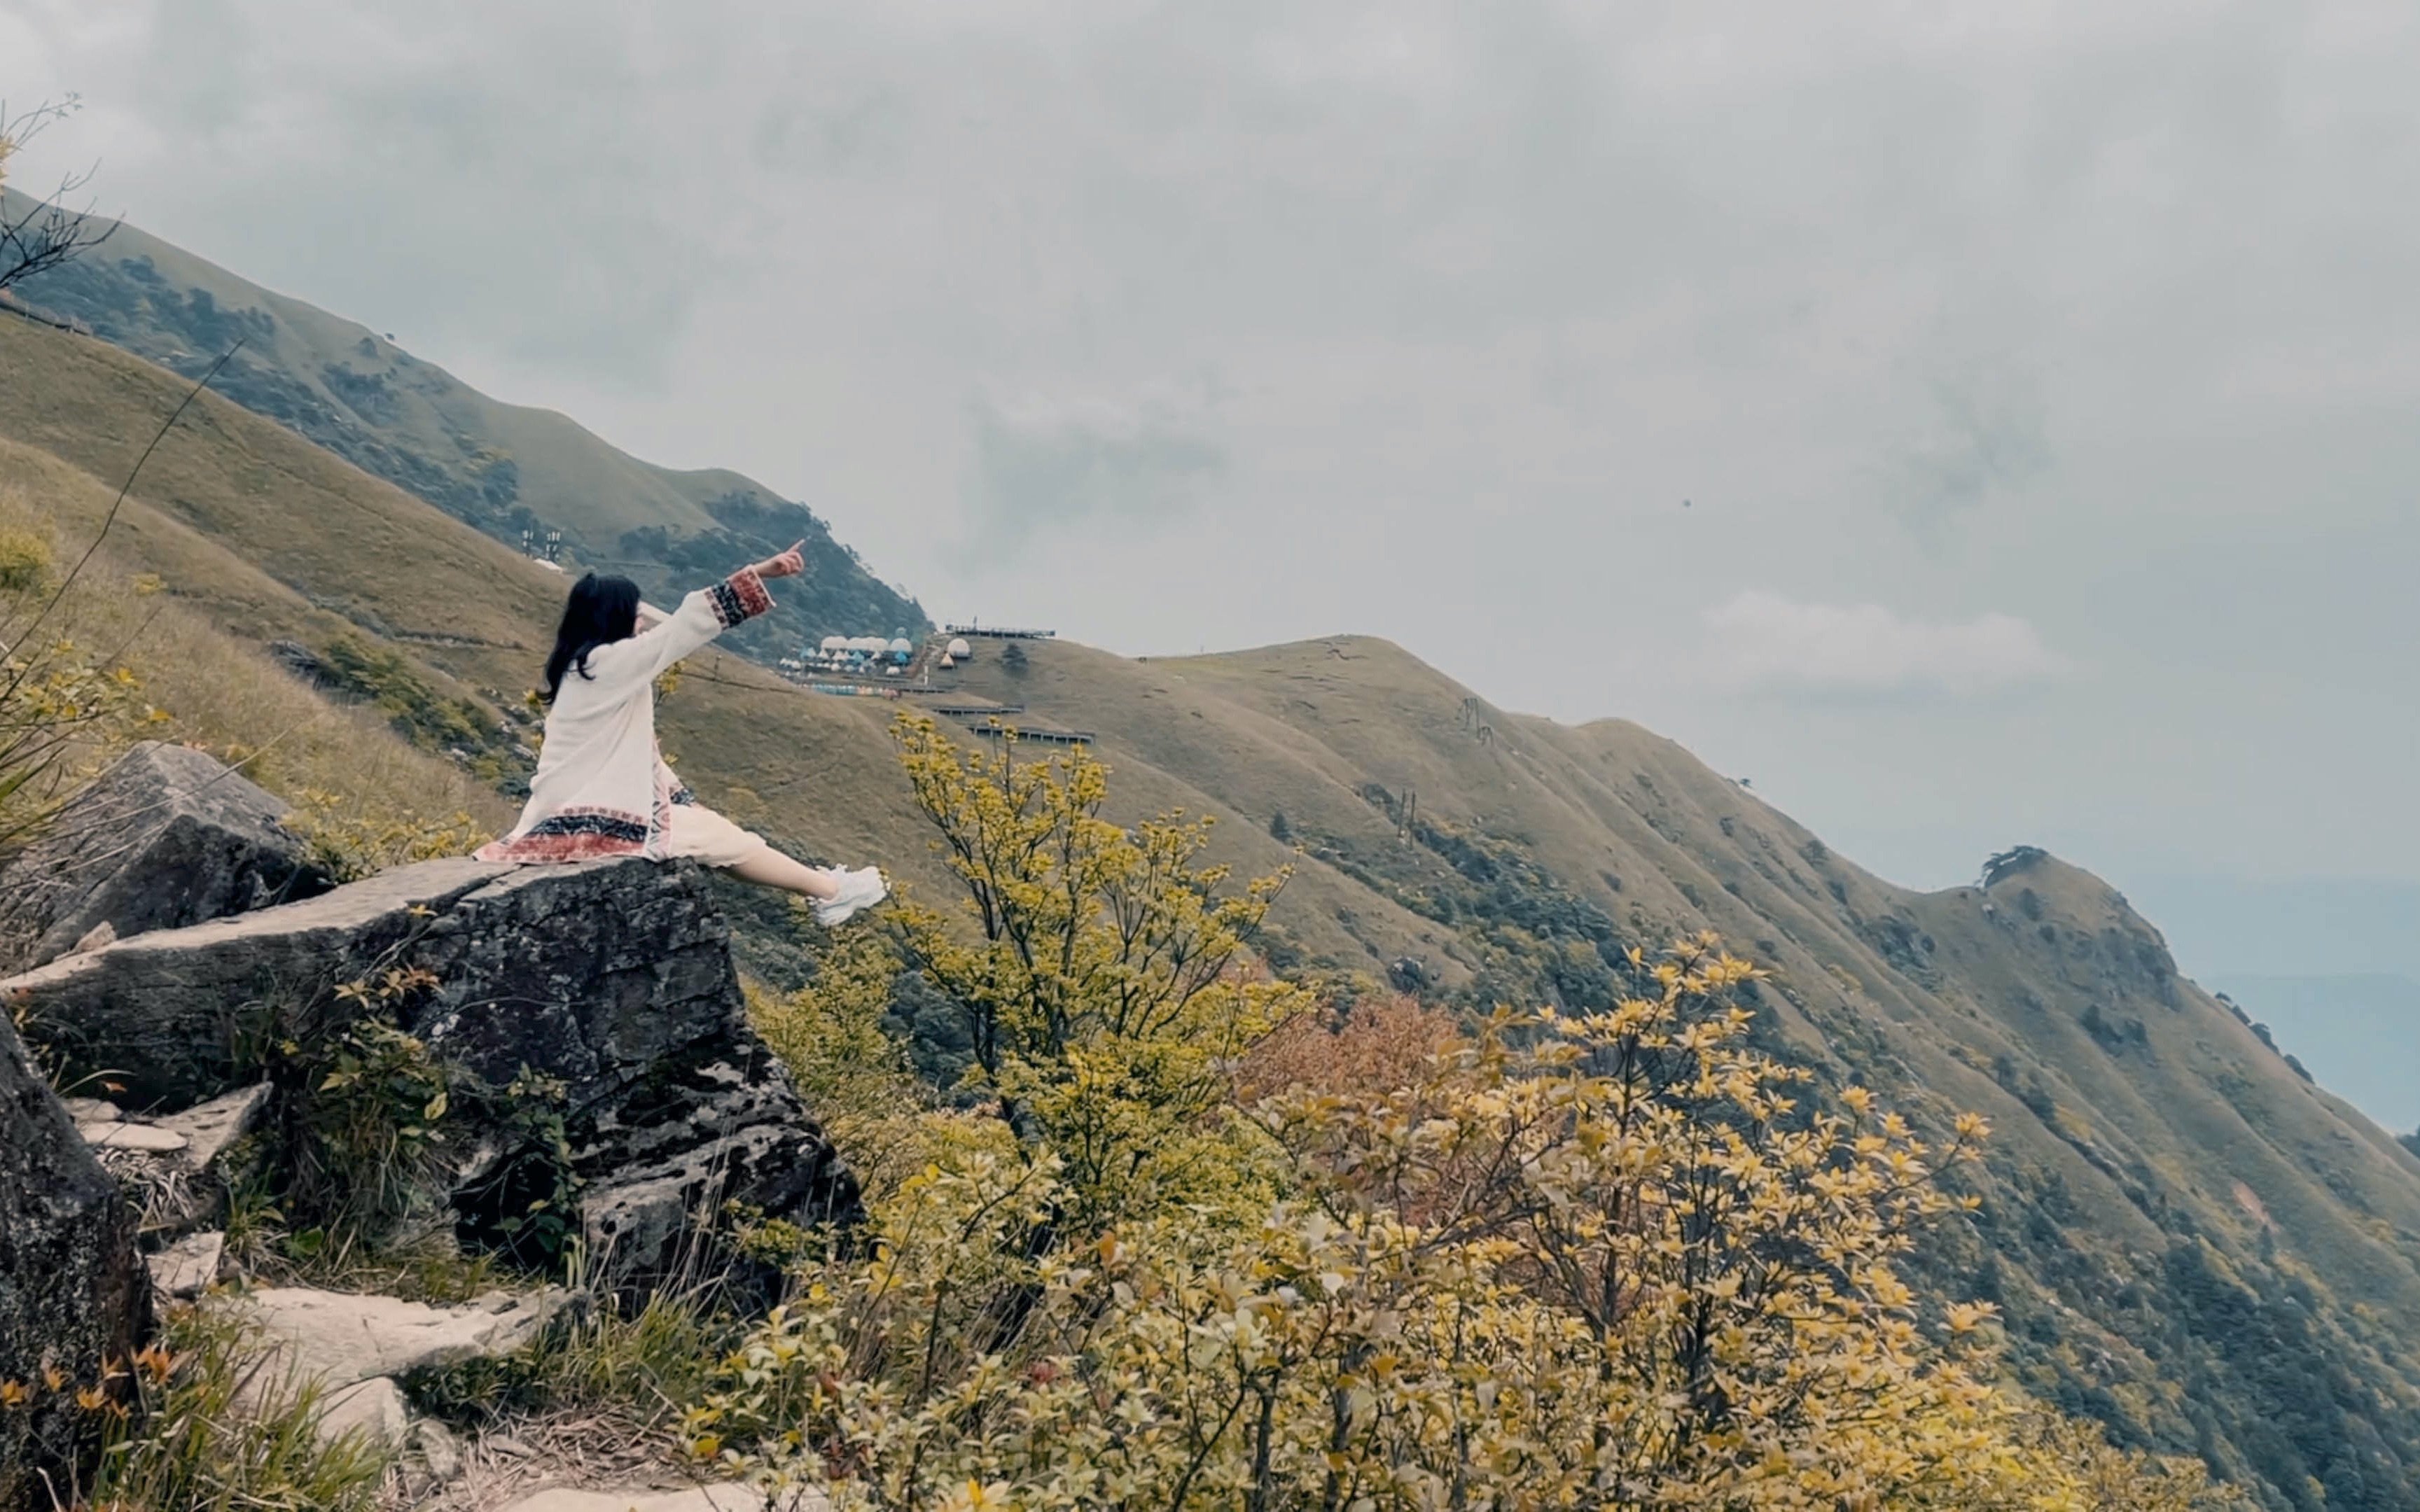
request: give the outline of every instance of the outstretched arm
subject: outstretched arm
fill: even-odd
[[[642,620],[655,620],[628,640],[597,648],[590,659],[593,675],[615,683],[644,684],[725,630],[770,609],[774,603],[765,585],[766,580],[799,575],[803,570],[800,542],[781,553],[743,568],[720,582],[688,594],[670,615],[642,603]]]

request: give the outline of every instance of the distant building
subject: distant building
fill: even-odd
[[[953,636],[984,637],[1011,640],[1035,640],[1055,638],[1055,630],[1040,628],[1001,626],[983,626],[973,622],[963,625],[953,624],[944,626],[944,632]]]

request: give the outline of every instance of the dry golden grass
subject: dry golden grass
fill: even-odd
[[[467,812],[491,826],[509,820],[509,805],[449,763],[403,742],[374,709],[335,703],[280,666],[261,646],[238,640],[207,613],[178,597],[177,584],[128,569],[105,537],[44,626],[129,667],[144,684],[144,696],[168,717],[147,733],[192,744],[235,764],[269,790],[297,801],[313,793],[331,795],[338,810],[371,821],[428,823]],[[44,454],[0,440],[0,532],[48,541],[54,565],[48,579],[54,586],[92,541],[93,522],[106,510],[110,492],[96,480]],[[23,620],[49,595],[50,586],[29,583],[0,594],[0,618]]]

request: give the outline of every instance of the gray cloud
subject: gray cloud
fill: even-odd
[[[755,162],[768,171],[783,174],[876,174],[898,172],[905,161],[911,109],[905,96],[894,88],[877,87],[820,100],[779,99],[759,119],[750,147]]]
[[[2016,495],[2044,477],[2055,461],[2039,390],[2025,376],[2000,365],[1972,364],[1963,371],[1934,376],[1926,386],[1921,424],[1886,466],[1883,484],[1886,503],[1918,534],[1931,540],[1960,515],[1991,500]]]
[[[1702,614],[1706,635],[1692,674],[1740,691],[1823,696],[1970,698],[2043,680],[2062,670],[2031,624],[2008,613],[1987,612],[1962,620],[1929,621],[1910,618],[1879,604],[1840,605],[1803,602],[1766,591],[1742,591]]]
[[[971,529],[962,550],[976,562],[1016,558],[1037,537],[1079,526],[1152,527],[1167,523],[1191,510],[1230,469],[1231,455],[1202,409],[1171,390],[1152,390],[1125,400],[979,396],[970,407],[970,455],[964,500]]]

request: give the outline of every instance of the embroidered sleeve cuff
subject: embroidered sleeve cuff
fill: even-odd
[[[771,609],[772,600],[759,575],[751,567],[742,569],[708,590],[715,615],[721,627],[727,629]]]

